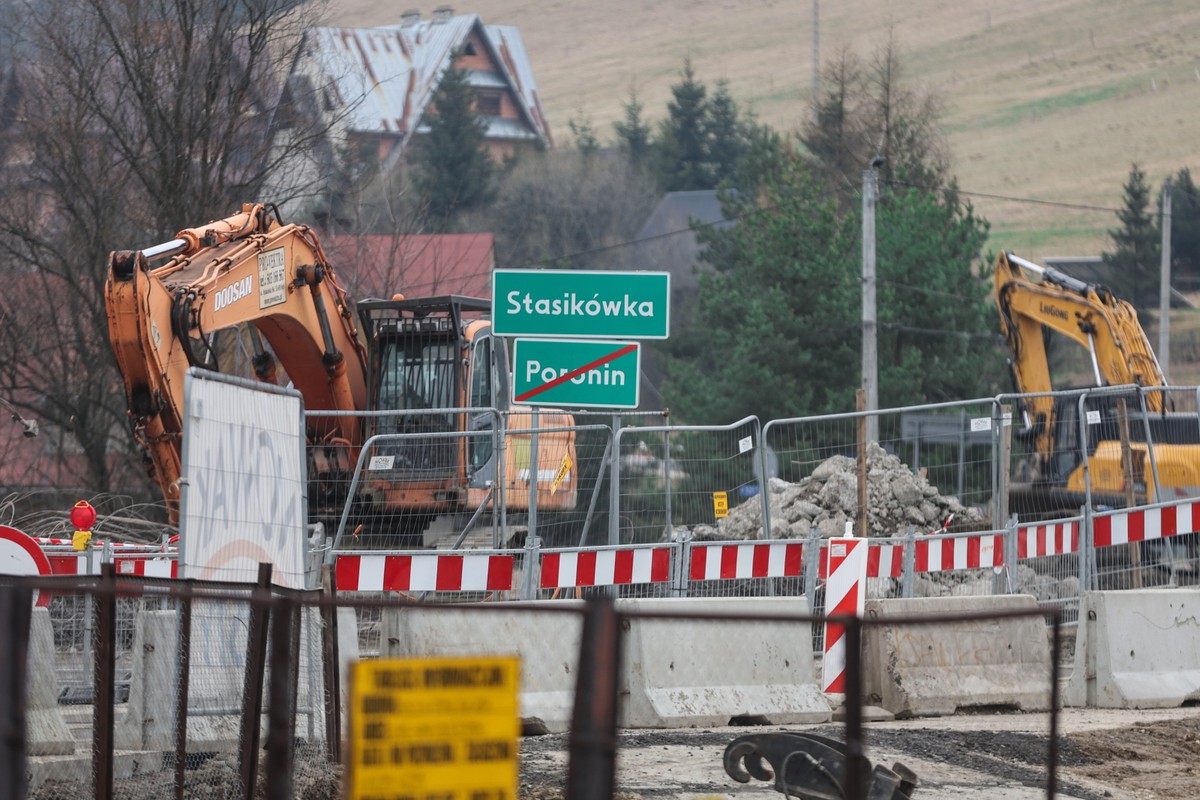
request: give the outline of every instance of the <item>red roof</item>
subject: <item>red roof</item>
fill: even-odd
[[[452,294],[491,298],[491,272],[495,267],[494,238],[490,232],[469,234],[416,235],[338,235],[324,239],[324,249],[342,284],[355,300],[371,297],[388,298],[399,292],[410,298]]]

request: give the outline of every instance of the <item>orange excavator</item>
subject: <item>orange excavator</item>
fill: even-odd
[[[253,354],[250,360],[256,379],[274,384],[285,378],[302,395],[306,411],[341,413],[308,414],[310,515],[335,520],[349,502],[359,528],[411,536],[435,517],[497,503],[497,458],[504,458],[505,509],[528,508],[531,457],[530,414],[508,414],[508,358],[504,342],[491,334],[488,300],[456,296],[362,301],[354,308],[311,227],[283,223],[273,206],[249,204],[228,218],[179,232],[174,240],[145,249],[111,253],[105,291],[109,336],[125,386],[131,425],[175,524],[179,511],[185,375],[193,367],[227,371],[229,358],[218,344],[222,336]],[[537,508],[553,511],[575,508],[575,443],[570,414],[542,411],[539,422],[546,430],[537,437]],[[350,477],[360,459],[372,465],[349,497]],[[498,453],[492,433],[499,419],[507,430]]]

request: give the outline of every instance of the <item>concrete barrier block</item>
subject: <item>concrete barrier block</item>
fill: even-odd
[[[1200,701],[1200,588],[1086,592],[1081,599],[1074,665],[1065,696],[1066,704],[1077,707],[1121,708],[1159,708],[1178,707],[1189,701]]]
[[[674,619],[630,619],[625,641],[621,686],[624,700],[619,710],[619,725],[631,728],[722,726],[739,717],[758,718],[768,724],[826,723],[833,713],[820,688],[813,657],[811,631],[809,623],[703,620],[705,614],[801,615],[810,613],[804,598],[663,598],[622,600],[617,604],[620,612],[685,613],[702,617],[693,622]]]
[[[518,655],[521,660],[519,699],[520,713],[525,726],[552,732],[563,732],[569,729],[573,706],[582,619],[579,615],[548,612],[547,608],[580,610],[583,604],[573,600],[506,604],[503,610],[478,611],[469,608],[438,610],[414,609],[384,609],[381,621],[381,655],[394,658],[407,657],[492,655]]]
[[[879,705],[899,717],[951,715],[961,708],[1003,706],[1032,712],[1050,709],[1051,661],[1047,627],[1041,615],[1026,617],[918,625],[870,625],[864,627],[864,690],[867,703]],[[986,613],[1022,609],[1037,610],[1036,599],[1025,595],[867,600],[865,615],[873,620],[902,615]]]
[[[26,740],[27,754],[31,756],[61,756],[74,754],[75,749],[74,738],[58,706],[58,687],[56,677],[56,653],[51,619],[47,608],[33,608],[27,659],[27,679],[28,693],[26,713]]]

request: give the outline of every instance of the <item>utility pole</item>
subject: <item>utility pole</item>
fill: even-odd
[[[877,194],[877,170],[884,160],[877,156],[863,173],[862,244],[862,279],[863,283],[862,306],[862,366],[861,381],[866,399],[866,412],[878,411],[877,323],[876,316],[876,243],[875,214]],[[879,441],[878,416],[868,414],[867,419],[867,441]]]
[[[1170,340],[1170,288],[1172,197],[1171,181],[1169,176],[1164,183],[1162,198],[1161,237],[1159,340],[1158,361],[1165,380],[1169,382]]]

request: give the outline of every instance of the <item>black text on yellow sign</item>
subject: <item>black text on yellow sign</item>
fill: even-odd
[[[728,503],[728,494],[723,491],[713,492],[713,498],[714,518],[721,518],[727,517],[729,508]]]
[[[362,661],[352,664],[350,678],[349,755],[346,798],[350,800],[513,800],[517,799],[519,718],[518,695],[519,660],[515,657],[474,657]]]

